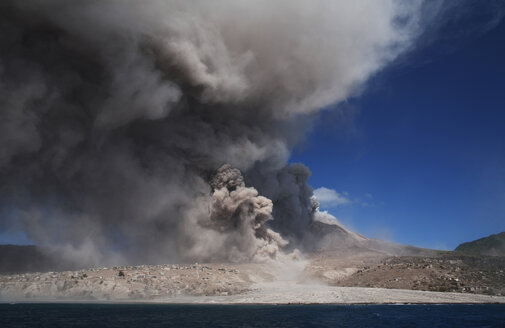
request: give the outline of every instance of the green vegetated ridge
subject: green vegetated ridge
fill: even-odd
[[[483,238],[468,242],[463,243],[456,247],[455,251],[463,252],[473,254],[486,255],[501,256],[505,256],[505,231],[500,233],[491,235]]]

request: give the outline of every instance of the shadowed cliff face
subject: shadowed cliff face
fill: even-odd
[[[407,48],[411,39],[417,34],[419,3],[363,1],[359,2],[321,1],[216,1],[45,1],[1,1],[0,13],[0,228],[23,232],[38,245],[56,247],[63,257],[81,264],[224,260],[241,261],[274,259],[289,240],[291,248],[297,247],[313,217],[312,189],[307,184],[309,170],[300,164],[286,166],[289,151],[302,136],[319,108],[339,102],[356,93],[367,78]],[[243,172],[243,182],[215,189],[209,183],[225,163]],[[230,220],[223,226],[215,223]]]

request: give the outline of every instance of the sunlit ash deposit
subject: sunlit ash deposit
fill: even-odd
[[[397,1],[115,1],[73,0],[19,1],[3,0],[0,7],[0,228],[24,234],[36,244],[58,250],[66,259],[85,265],[220,261],[244,262],[273,260],[308,250],[307,228],[319,213],[308,182],[310,171],[301,164],[287,165],[290,151],[302,138],[319,110],[356,94],[367,78],[403,52],[418,33],[420,3]]]

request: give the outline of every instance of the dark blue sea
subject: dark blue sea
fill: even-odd
[[[0,328],[15,327],[137,327],[141,328],[156,327],[431,327],[505,327],[505,305],[165,305],[143,304],[0,304]]]

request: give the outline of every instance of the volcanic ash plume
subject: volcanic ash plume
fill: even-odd
[[[300,164],[286,166],[289,152],[302,137],[319,109],[356,94],[368,77],[405,50],[417,32],[419,3],[389,0],[337,1],[240,1],[24,0],[3,0],[0,4],[0,229],[25,235],[36,244],[56,248],[82,265],[113,263],[148,263],[176,261],[219,260],[245,261],[276,257],[279,248],[304,246],[298,244],[313,216],[312,189],[307,184],[309,170]]]
[[[240,261],[261,260],[267,258],[275,258],[280,248],[287,245],[287,241],[283,240],[279,234],[265,227],[265,223],[272,219],[272,210],[273,204],[271,200],[262,196],[258,196],[257,189],[245,186],[242,175],[239,170],[232,168],[228,165],[223,165],[212,180],[211,185],[214,190],[212,197],[211,213],[210,217],[212,228],[225,233],[222,248],[229,250],[229,260]]]

